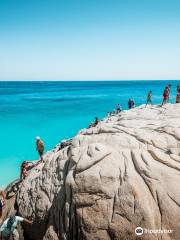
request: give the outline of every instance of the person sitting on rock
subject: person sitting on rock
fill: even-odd
[[[67,145],[68,147],[68,144],[66,140],[62,140],[60,144],[59,150],[60,150],[66,147]]]
[[[131,99],[129,99],[128,104],[128,108],[131,109]]]
[[[133,99],[129,99],[128,104],[129,109],[131,109],[135,107],[135,103]]]
[[[147,96],[147,101],[146,106],[150,103],[152,106],[152,91],[149,91],[148,95]]]
[[[3,209],[5,205],[5,198],[6,200],[5,192],[2,190],[0,190],[0,220],[1,218],[3,213]]]
[[[89,126],[89,128],[94,127],[96,127],[100,121],[99,121],[98,117],[95,117],[95,120],[93,124],[92,122]]]
[[[95,120],[93,124],[93,127],[96,127],[100,121],[99,121],[98,117],[95,117]]]
[[[6,219],[2,225],[1,224],[0,231],[2,236],[2,240],[8,240],[12,239],[15,240],[19,240],[19,234],[17,230],[17,226],[19,222],[22,222],[26,224],[31,224],[34,222],[32,221],[27,219],[19,216],[11,215],[10,217]]]
[[[44,147],[44,144],[40,137],[36,137],[36,149],[38,152],[39,153],[41,162],[43,162]]]

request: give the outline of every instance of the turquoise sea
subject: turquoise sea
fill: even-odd
[[[24,160],[33,160],[38,158],[38,154],[35,150],[35,138],[38,134],[45,141],[46,150],[53,148],[61,139],[73,137],[81,128],[88,126],[93,120],[95,116],[102,118],[106,115],[108,111],[112,111],[118,102],[122,105],[123,109],[127,109],[127,102],[129,98],[134,98],[137,106],[146,102],[146,95],[149,90],[153,90],[153,102],[157,104],[162,102],[162,93],[165,85],[172,84],[172,88],[170,101],[175,103],[176,87],[180,82],[176,81],[120,81],[80,82],[76,81],[68,82],[42,82],[0,82],[0,186],[4,186],[19,176],[19,169],[20,163]]]

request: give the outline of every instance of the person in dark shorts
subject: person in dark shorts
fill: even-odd
[[[122,108],[120,104],[117,104],[116,108],[116,112],[117,114],[121,112],[122,110]]]
[[[133,99],[129,99],[128,104],[129,109],[135,108],[135,101]]]
[[[149,91],[148,95],[147,96],[147,100],[146,107],[148,103],[149,105],[149,102],[152,106],[152,91]]]
[[[36,150],[38,151],[40,158],[41,161],[43,161],[44,148],[44,144],[40,137],[36,137]]]

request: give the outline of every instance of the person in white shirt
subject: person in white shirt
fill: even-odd
[[[32,221],[19,216],[11,215],[13,216],[11,216],[5,220],[3,224],[2,224],[0,228],[0,232],[2,237],[2,240],[10,240],[12,238],[14,240],[19,240],[19,234],[17,230],[17,226],[19,222],[23,222],[28,224],[32,224],[33,223]]]

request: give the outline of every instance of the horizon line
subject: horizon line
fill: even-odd
[[[0,82],[100,82],[105,81],[110,82],[115,81],[119,82],[117,81],[180,81],[180,79],[118,79],[120,80],[116,79],[102,79],[100,80],[101,79],[94,80],[96,79],[86,80],[71,79],[67,80],[57,80],[51,79],[53,80],[47,79],[41,79],[43,80],[38,79],[34,80],[35,79],[31,80],[15,80],[17,79],[11,80],[1,80],[0,78]]]

